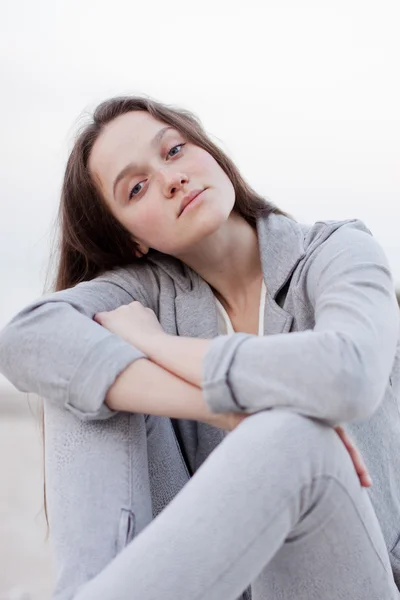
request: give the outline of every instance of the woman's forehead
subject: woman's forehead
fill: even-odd
[[[125,141],[134,142],[141,144],[149,143],[158,130],[166,124],[156,119],[146,111],[132,111],[123,115],[117,117],[105,126],[96,143],[103,142],[103,146],[111,145],[113,144],[119,146]]]
[[[93,146],[89,161],[89,166],[90,170],[97,171],[102,170],[105,166],[109,167],[114,163],[125,159],[124,154],[134,152],[140,154],[143,150],[150,145],[151,141],[158,132],[165,127],[165,123],[156,119],[151,115],[145,111],[133,111],[117,117],[112,121],[106,125]]]

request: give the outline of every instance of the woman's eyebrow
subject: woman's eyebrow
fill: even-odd
[[[113,183],[113,194],[115,199],[115,191],[118,184],[124,177],[137,169],[138,165],[132,162],[126,165],[119,173],[116,177]],[[166,126],[157,132],[157,133],[153,138],[150,143],[151,146],[156,146],[161,142],[162,138],[168,130],[175,129],[175,127],[171,126]]]

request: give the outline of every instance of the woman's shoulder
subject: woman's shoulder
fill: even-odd
[[[262,218],[258,221],[257,227],[260,241],[261,251],[269,260],[292,263],[311,256],[322,247],[339,244],[351,246],[353,241],[359,239],[371,242],[373,236],[371,231],[361,219],[355,218],[338,220],[322,219],[312,223],[300,222],[287,215],[279,214],[270,214],[266,219]]]
[[[385,288],[385,293],[392,301],[395,297],[393,277],[385,251],[366,224],[359,218],[340,220],[320,220],[310,224],[290,220],[281,216],[270,228],[277,231],[273,234],[277,246],[269,254],[278,269],[287,275],[286,281],[290,281],[290,288],[308,302],[324,290],[368,290]]]
[[[290,287],[298,285],[303,289],[309,279],[309,273],[320,273],[326,269],[327,265],[337,264],[344,261],[357,262],[361,256],[376,255],[386,263],[383,251],[372,235],[368,227],[360,219],[332,220],[320,220],[310,224],[298,221],[286,215],[272,214],[266,219],[262,219],[257,223],[264,274],[272,295],[278,292],[284,284],[290,281]]]
[[[365,223],[360,218],[354,218],[342,220],[319,220],[311,224],[298,223],[304,233],[304,246],[309,250],[313,250],[330,239],[333,234],[344,242],[361,236],[356,232],[362,232],[361,238],[366,234],[370,236],[374,235]]]
[[[312,224],[291,220],[289,227],[292,231],[292,239],[288,238],[286,242],[294,244],[294,233],[296,237],[296,243],[300,249],[298,266],[307,265],[318,259],[322,266],[342,256],[342,259],[349,263],[362,259],[363,256],[380,262],[389,268],[388,262],[383,248],[364,221],[358,218],[337,220],[325,219],[316,221]]]
[[[343,220],[322,220],[315,222],[312,226],[301,225],[304,235],[304,255],[305,263],[318,265],[321,272],[329,269],[333,274],[335,264],[338,270],[346,273],[349,269],[358,270],[363,270],[366,264],[373,265],[378,269],[383,269],[392,277],[389,261],[382,246],[365,223],[359,218]]]

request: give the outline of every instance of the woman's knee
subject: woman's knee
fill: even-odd
[[[244,420],[237,429],[240,430],[240,446],[246,446],[246,452],[254,451],[254,455],[261,457],[275,456],[281,460],[292,461],[293,464],[306,461],[316,461],[320,464],[326,456],[329,463],[329,458],[336,457],[337,451],[341,454],[343,445],[333,428],[315,420],[284,409],[272,409],[253,414]]]
[[[264,440],[266,431],[277,441],[280,439],[286,441],[288,437],[302,440],[303,442],[308,440],[324,438],[330,438],[333,429],[317,420],[299,414],[290,410],[281,408],[272,408],[272,409],[261,411],[250,415],[242,422],[241,427],[246,427],[250,435],[256,436],[260,435]]]

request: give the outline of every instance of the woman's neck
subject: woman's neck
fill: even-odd
[[[213,289],[216,296],[227,310],[237,313],[242,312],[253,298],[255,293],[259,293],[263,275],[257,233],[255,229],[242,217],[232,212],[227,221],[213,234],[198,244],[192,252],[180,258],[186,264],[198,273]]]

